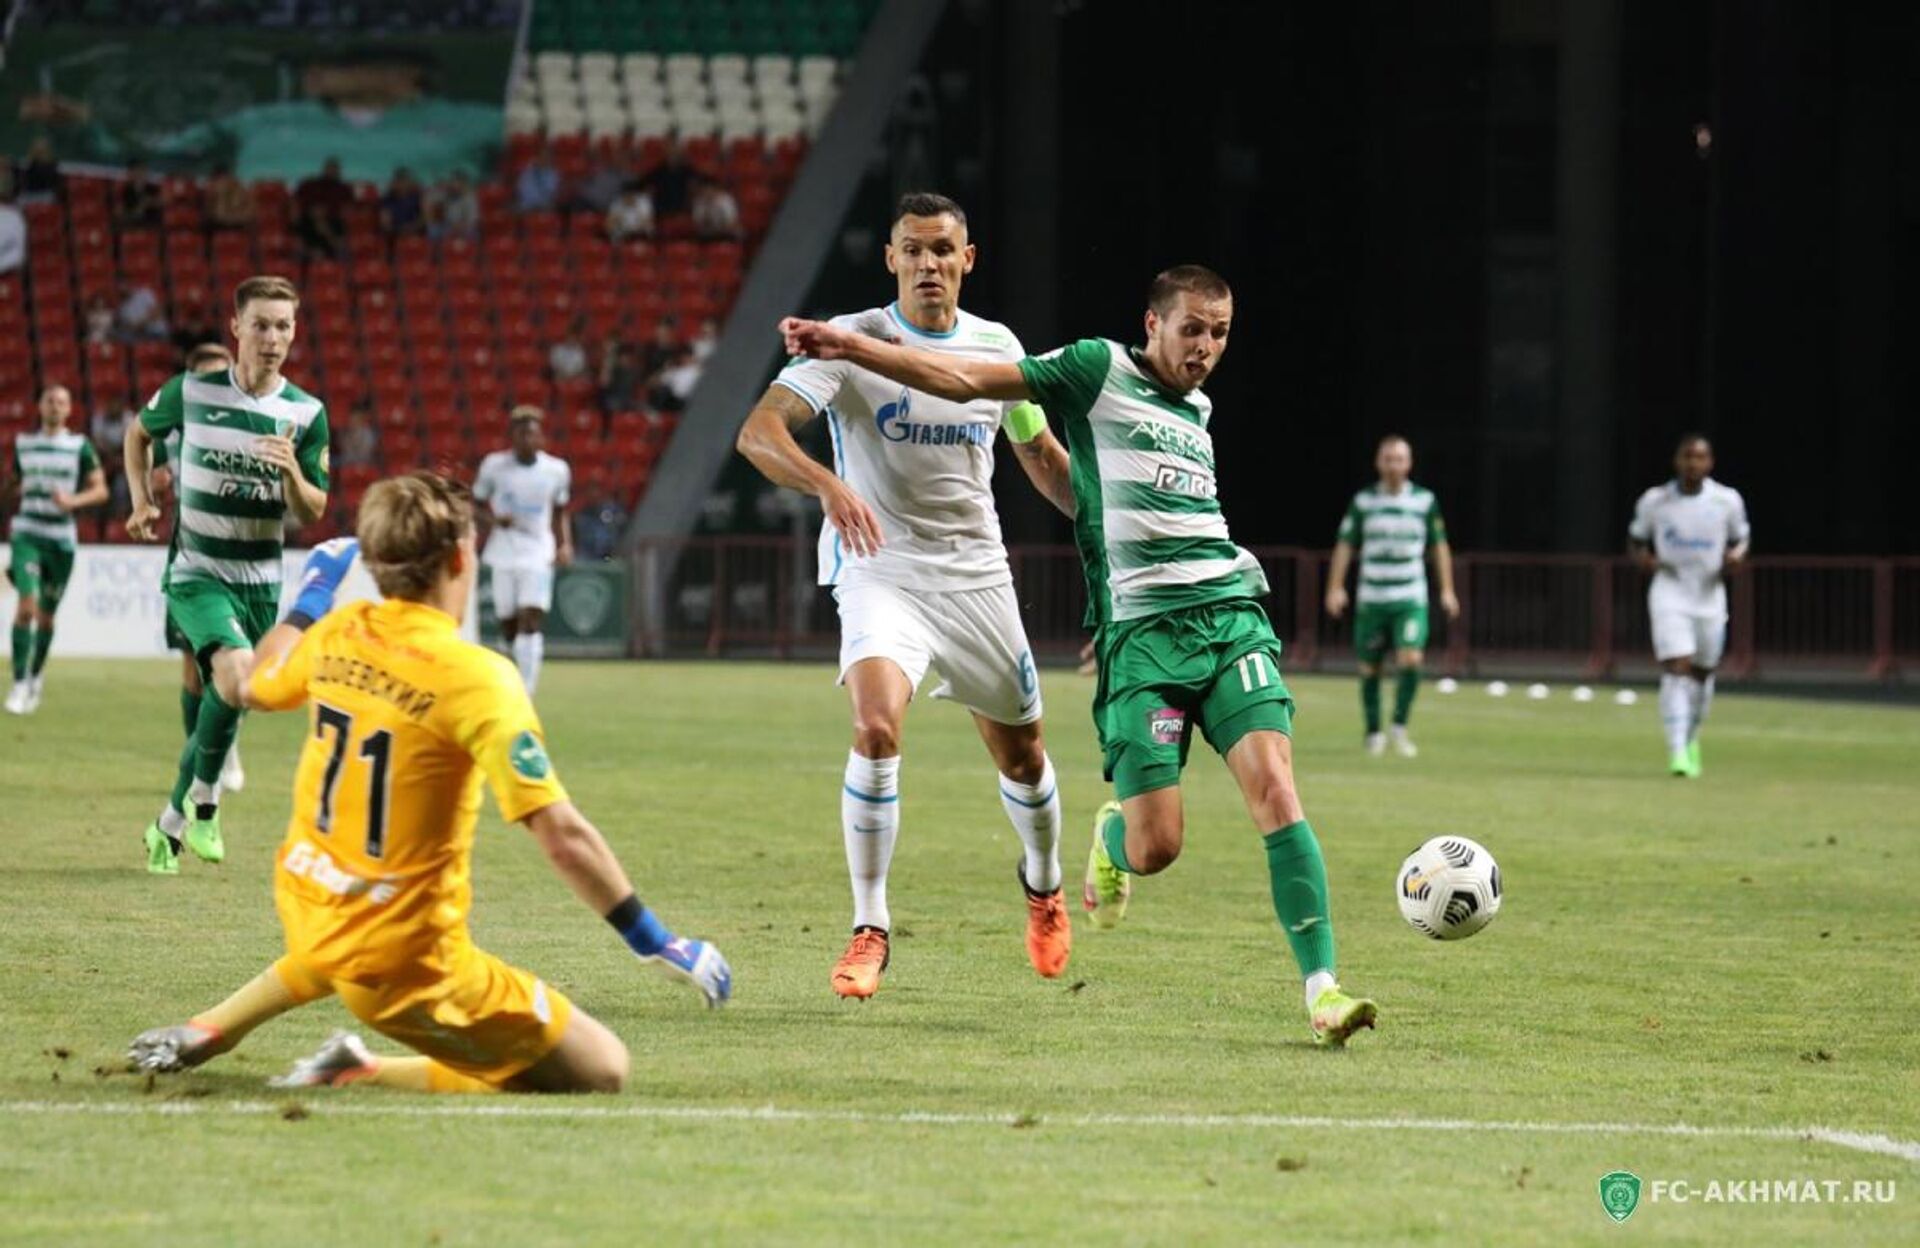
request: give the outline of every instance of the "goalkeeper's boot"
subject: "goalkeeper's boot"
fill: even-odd
[[[150,873],[161,875],[178,875],[180,844],[166,835],[155,820],[145,831],[144,840],[148,855],[147,868]]]
[[[1108,801],[1097,810],[1094,820],[1094,834],[1083,884],[1083,908],[1095,926],[1104,929],[1114,928],[1124,917],[1131,891],[1131,877],[1113,863],[1105,847],[1102,828],[1107,819],[1121,811],[1120,802]]]
[[[842,997],[869,999],[878,989],[882,975],[890,963],[889,935],[884,929],[869,925],[855,927],[851,943],[833,969],[831,980],[833,990]]]
[[[189,817],[183,836],[185,844],[201,860],[210,864],[217,864],[223,861],[225,852],[220,826],[219,807],[212,807],[210,817],[203,819],[196,814]]]
[[[1702,774],[1702,761],[1700,740],[1696,737],[1688,743],[1687,750],[1688,772],[1689,778],[1699,778]]]
[[[224,1051],[220,1044],[220,1033],[212,1028],[189,1023],[152,1029],[142,1033],[134,1039],[128,1052],[128,1060],[136,1070],[151,1073],[172,1073],[195,1067]]]
[[[1312,1036],[1314,1044],[1327,1047],[1343,1047],[1350,1036],[1361,1028],[1374,1029],[1378,1009],[1373,1001],[1362,998],[1354,998],[1343,992],[1336,984],[1322,990],[1316,998],[1310,1012]]]
[[[1072,925],[1064,899],[1064,889],[1059,887],[1046,894],[1036,893],[1027,883],[1023,863],[1017,864],[1016,873],[1025,896],[1028,914],[1025,943],[1031,964],[1041,976],[1051,978],[1062,974],[1069,960],[1072,940]]]
[[[340,1031],[333,1034],[314,1055],[298,1060],[287,1074],[270,1079],[268,1085],[279,1090],[315,1087],[339,1087],[373,1075],[379,1069],[379,1060],[358,1036],[349,1031]]]
[[[1683,748],[1671,752],[1668,767],[1669,775],[1678,778],[1693,778],[1696,774],[1689,749]]]

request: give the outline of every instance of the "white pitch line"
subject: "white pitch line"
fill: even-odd
[[[1259,1129],[1266,1128],[1579,1135],[1636,1135],[1803,1140],[1920,1163],[1920,1143],[1881,1134],[1818,1126],[1805,1127],[1398,1118],[1354,1119],[1319,1116],[1248,1114],[1032,1114],[929,1111],[879,1112],[793,1109],[772,1106],[616,1105],[524,1100],[375,1103],[358,1099],[308,1099],[298,1102],[308,1113],[323,1117],[480,1118],[731,1121],[892,1125],[990,1126],[1039,1125],[1212,1129]],[[280,1114],[294,1102],[288,1101],[167,1100],[135,1102],[0,1101],[0,1115],[155,1116],[262,1116]]]

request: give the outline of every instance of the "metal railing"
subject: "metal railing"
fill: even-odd
[[[1556,672],[1598,678],[1652,671],[1646,576],[1625,557],[1476,553],[1455,555],[1460,618],[1450,621],[1435,609],[1428,649],[1428,668],[1457,675],[1519,671]],[[782,537],[700,537],[641,540],[632,551],[635,624],[629,651],[637,656],[821,658],[837,653],[837,618],[829,590],[814,585],[813,545]],[[1729,582],[1731,610],[1726,676],[1890,680],[1920,669],[1920,557],[1757,557]],[[1326,551],[1268,546],[1256,549],[1273,589],[1265,605],[1294,670],[1344,669],[1351,664],[1351,617],[1333,621],[1321,607],[1329,557]],[[1068,661],[1084,645],[1084,586],[1076,553],[1067,545],[1029,545],[1010,548],[1016,588],[1035,653],[1045,660]]]

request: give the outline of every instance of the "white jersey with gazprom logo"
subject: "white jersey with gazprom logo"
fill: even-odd
[[[1727,550],[1750,541],[1750,528],[1744,503],[1738,491],[1707,478],[1697,493],[1683,493],[1677,480],[1647,490],[1637,502],[1629,530],[1632,540],[1649,544],[1663,567],[1654,576],[1648,596],[1651,611],[1726,616],[1728,608],[1725,584],[1721,574]]]
[[[832,586],[875,582],[929,590],[966,590],[1010,583],[1011,577],[991,488],[995,437],[1010,403],[984,399],[958,403],[912,390],[848,362],[804,360],[793,361],[776,379],[828,417],[836,471],[878,515],[885,542],[878,554],[862,558],[851,554],[831,524],[822,525],[818,581]],[[960,310],[954,331],[936,335],[909,325],[896,305],[832,319],[836,327],[899,340],[906,346],[987,361],[1015,362],[1024,356],[1021,344],[1006,327]]]
[[[533,464],[522,464],[510,450],[491,452],[483,459],[473,487],[474,499],[489,508],[494,517],[511,517],[510,526],[494,525],[483,552],[483,561],[490,566],[520,569],[550,566],[557,555],[552,516],[555,508],[568,505],[571,475],[568,463],[544,451],[537,452]]]

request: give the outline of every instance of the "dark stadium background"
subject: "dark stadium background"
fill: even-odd
[[[1634,496],[1664,477],[1676,435],[1696,427],[1714,436],[1722,475],[1748,496],[1763,551],[1889,553],[1920,550],[1920,514],[1904,500],[1915,457],[1915,288],[1920,248],[1920,11],[1910,6],[1603,0],[1546,3],[1156,4],[1133,0],[1003,0],[949,9],[927,75],[944,109],[934,167],[972,208],[982,259],[969,302],[1014,324],[1032,350],[1083,334],[1135,334],[1147,278],[1162,265],[1194,260],[1220,268],[1238,291],[1236,338],[1214,383],[1223,497],[1240,540],[1324,545],[1381,432],[1406,432],[1463,548],[1598,551],[1618,549]],[[1001,478],[1010,540],[1064,537],[1065,530],[1012,471]]]

